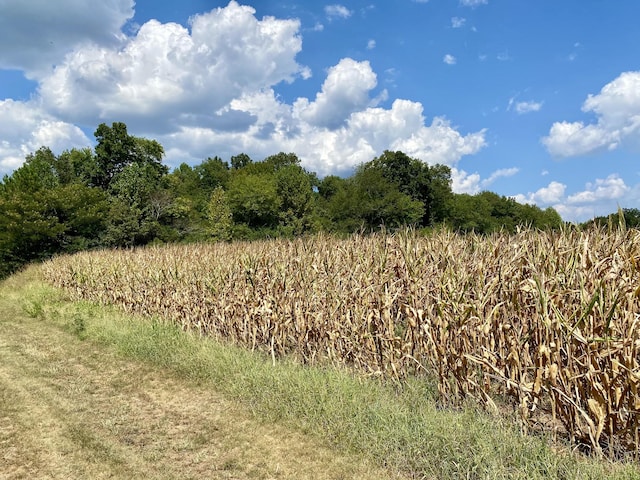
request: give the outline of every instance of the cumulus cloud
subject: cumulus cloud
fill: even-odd
[[[500,178],[513,176],[519,172],[519,168],[513,167],[511,168],[501,169],[494,171],[487,179],[481,179],[480,175],[477,173],[470,174],[463,170],[452,168],[452,190],[456,193],[476,194],[488,189],[494,182]]]
[[[629,187],[625,183],[623,179],[616,174],[611,174],[605,179],[597,179],[592,183],[588,183],[585,190],[569,196],[566,203],[573,204],[582,204],[610,200],[617,200],[623,197],[629,191]]]
[[[453,166],[464,156],[476,153],[486,145],[483,131],[463,135],[442,118],[434,118],[430,125],[425,124],[422,104],[406,100],[395,100],[390,109],[378,107],[367,107],[351,113],[343,125],[335,129],[311,124],[300,119],[295,107],[281,102],[273,90],[232,101],[232,108],[252,114],[256,119],[247,132],[223,132],[200,128],[183,128],[178,132],[159,139],[163,144],[176,146],[176,150],[167,153],[170,162],[185,161],[182,152],[189,152],[194,156],[193,160],[200,160],[214,151],[219,155],[228,156],[243,152],[249,153],[252,157],[259,159],[278,151],[295,151],[305,167],[323,176],[329,174],[348,174],[358,165],[379,155],[386,149],[403,151],[430,164],[440,163]]]
[[[563,121],[554,123],[550,129],[549,135],[543,138],[542,142],[553,156],[566,157],[583,155],[602,150],[614,150],[625,144],[638,144],[640,137],[640,71],[636,72],[625,72],[608,84],[604,86],[599,94],[589,95],[582,107],[582,112],[595,114],[598,120],[594,123],[586,124],[580,121],[576,122]]]
[[[457,62],[456,57],[450,54],[446,54],[443,58],[443,62],[449,65],[455,65]]]
[[[327,77],[322,86],[322,90],[317,95],[315,101],[310,103],[306,98],[301,98],[296,101],[295,106],[296,114],[305,121],[313,125],[330,128],[336,128],[342,124],[352,112],[361,110],[370,103],[369,93],[377,84],[377,78],[368,61],[358,62],[349,58],[344,58],[335,66],[330,68]]]
[[[636,205],[640,191],[639,186],[633,187],[628,186],[618,174],[612,174],[604,179],[597,179],[593,182],[587,183],[585,189],[570,195],[560,203],[554,206],[563,218],[569,221],[582,222],[598,216],[604,216],[616,211],[619,205]]]
[[[545,187],[541,188],[535,192],[526,194],[527,195],[519,194],[515,196],[516,201],[523,203],[547,205],[546,206],[560,202],[563,198],[567,187],[566,185],[556,181],[552,181]]]
[[[1,161],[7,172],[19,165],[27,154],[44,144],[57,149],[91,145],[89,140],[76,125],[96,127],[100,122],[125,121],[132,134],[157,139],[165,147],[167,164],[175,166],[182,162],[197,163],[214,154],[226,158],[244,151],[257,161],[279,151],[296,152],[305,167],[321,174],[349,174],[354,167],[379,155],[386,149],[401,150],[430,164],[441,163],[454,167],[463,156],[474,154],[486,146],[484,130],[463,134],[445,118],[436,116],[427,121],[421,103],[398,99],[383,108],[388,96],[386,90],[376,92],[377,78],[369,63],[346,58],[329,68],[320,90],[313,96],[286,103],[277,93],[277,84],[309,78],[310,72],[295,60],[302,47],[299,21],[267,17],[257,20],[254,9],[231,1],[228,6],[191,18],[189,28],[173,23],[147,22],[136,31],[112,44],[91,41],[74,46],[49,74],[40,78],[38,92],[30,102],[5,102],[0,110]]]
[[[518,95],[517,95],[510,98],[507,107],[507,111],[513,110],[520,115],[528,113],[540,111],[542,107],[543,103],[542,102],[528,101],[516,101]]]
[[[486,146],[485,129],[464,136],[454,128],[448,120],[442,117],[435,117],[429,126],[422,125],[410,134],[409,138],[399,138],[391,143],[393,150],[401,150],[409,155],[423,160],[431,164],[438,163],[454,166],[463,156],[475,154]],[[410,110],[419,110],[422,115],[422,104],[409,102]],[[417,118],[409,117],[415,123]]]
[[[54,64],[61,63],[68,51],[78,46],[90,43],[112,46],[117,45],[124,39],[120,29],[133,17],[134,0],[113,0],[106,2],[79,2],[75,0],[28,0],[2,0],[0,23],[0,68],[24,70],[31,78],[40,77],[48,73]]]
[[[452,184],[452,192],[460,194],[468,194],[473,195],[479,193],[481,190],[480,186],[481,178],[479,174],[477,173],[470,174],[463,170],[452,168],[451,174]]]
[[[346,19],[350,17],[354,13],[344,6],[337,4],[332,5],[328,5],[324,7],[325,13],[329,19],[338,18]]]
[[[542,142],[553,156],[566,157],[588,154],[605,147],[612,150],[616,149],[619,143],[619,137],[617,132],[611,132],[597,125],[586,125],[582,122],[574,122],[572,123],[563,121],[554,123],[548,136],[543,138]]]
[[[218,110],[243,93],[271,86],[283,81],[291,81],[298,75],[307,77],[311,74],[294,60],[302,45],[298,20],[279,20],[269,16],[257,21],[254,9],[231,1],[229,5],[191,18],[191,31],[180,25],[172,23],[164,24],[154,20],[147,22],[122,48],[116,49],[93,45],[77,49],[67,56],[65,62],[57,67],[52,75],[42,81],[39,92],[46,107],[66,119],[73,119],[87,122],[91,119],[118,119],[134,124],[143,117],[146,124],[156,123],[155,128],[165,128],[191,115],[206,115]]]
[[[526,194],[520,194],[515,196],[516,201],[523,203],[535,204],[543,208],[550,206],[556,210],[565,221],[576,222],[584,222],[596,216],[604,216],[616,211],[619,205],[636,205],[640,196],[640,184],[634,187],[628,186],[620,176],[614,173],[604,178],[600,178],[586,184],[583,190],[568,194],[566,185],[557,181],[552,181],[547,186]]]
[[[8,100],[0,101],[0,140],[0,176],[8,173],[22,165],[26,156],[43,146],[47,146],[57,154],[66,149],[89,146],[91,142],[79,128],[71,124],[60,121],[43,111],[33,104]]]

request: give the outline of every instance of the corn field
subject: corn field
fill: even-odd
[[[103,251],[56,258],[43,266],[47,279],[77,298],[119,305],[127,311],[166,318],[189,330],[269,353],[273,357],[292,356],[304,363],[336,363],[361,372],[401,379],[409,375],[436,375],[442,401],[453,405],[469,396],[492,408],[496,398],[507,399],[518,412],[525,428],[546,429],[603,456],[639,455],[640,317],[640,231],[606,230],[579,231],[570,229],[550,234],[527,230],[511,235],[463,236],[444,230],[422,236],[410,230],[391,235],[355,236],[343,241],[323,235],[293,240],[152,247],[131,251]]]

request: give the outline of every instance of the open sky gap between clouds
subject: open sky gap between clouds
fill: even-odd
[[[356,165],[370,160],[386,149],[403,151],[430,164],[442,163],[452,167],[454,192],[476,193],[489,188],[498,179],[519,175],[518,166],[500,168],[483,178],[477,173],[468,173],[458,166],[462,158],[492,147],[486,129],[464,133],[442,114],[428,118],[421,102],[391,97],[368,61],[344,57],[322,71],[314,71],[296,60],[303,48],[302,22],[295,18],[257,17],[255,8],[235,2],[191,17],[187,26],[150,20],[139,26],[133,23],[135,5],[132,0],[113,0],[106,2],[0,0],[0,69],[20,71],[38,86],[28,99],[0,99],[0,173],[9,173],[22,164],[26,155],[45,144],[58,153],[67,148],[92,146],[90,131],[102,122],[125,121],[133,134],[156,139],[165,146],[168,165],[175,166],[184,161],[193,165],[214,154],[226,158],[244,151],[257,160],[280,151],[297,153],[304,167],[321,175],[350,173]],[[593,121],[556,121],[539,141],[553,158],[566,158],[637,147],[640,139],[640,71],[626,71],[583,100],[582,111],[591,115]],[[614,203],[639,201],[638,186],[626,184],[618,173],[586,183],[583,190],[568,194],[565,183],[552,180],[538,190],[515,195],[517,201],[555,207],[566,220],[583,220],[597,213],[609,213]],[[278,86],[308,80],[313,74],[324,77],[319,90],[308,98],[301,96],[288,104],[278,93]],[[513,95],[506,108],[520,115],[541,111],[545,102]],[[348,21],[355,13],[344,5],[325,5],[326,22]],[[484,8],[489,0],[461,0],[461,6],[469,9]],[[458,59],[449,52],[442,57],[444,63],[454,69]],[[463,28],[467,20],[459,16],[451,18],[451,28]],[[371,38],[366,49],[376,49],[376,42]]]

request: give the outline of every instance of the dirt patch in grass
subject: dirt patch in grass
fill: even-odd
[[[106,348],[85,340],[39,318],[37,305],[30,305],[25,298],[23,279],[11,279],[0,286],[0,479],[37,478],[120,478],[175,479],[202,478],[229,479],[292,479],[389,478],[393,475],[370,466],[363,460],[339,453],[313,439],[283,427],[259,422],[238,405],[210,388],[196,385],[173,374],[136,361],[126,360]]]

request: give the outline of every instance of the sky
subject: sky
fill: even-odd
[[[46,145],[56,152],[95,145],[94,132],[99,123],[126,122],[130,134],[157,140],[165,147],[165,163],[172,169],[184,162],[193,166],[214,155],[226,160],[242,152],[258,161],[281,151],[296,153],[305,168],[320,175],[350,176],[358,165],[379,156],[385,150],[402,151],[431,165],[441,163],[452,168],[452,187],[455,192],[473,194],[488,190],[545,208],[551,206],[566,220],[580,222],[624,208],[640,208],[640,2],[636,0],[373,0],[311,1],[113,0],[0,0],[0,175],[11,174],[34,150]]]

